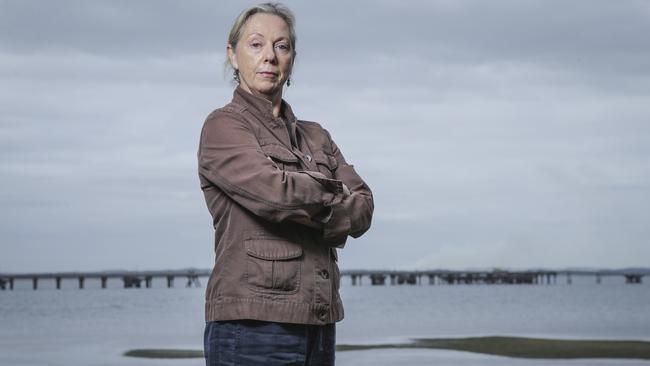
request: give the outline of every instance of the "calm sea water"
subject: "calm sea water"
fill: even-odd
[[[599,286],[592,277],[575,278],[571,286],[561,278],[553,285],[488,286],[484,285],[354,286],[344,282],[342,290],[347,318],[337,326],[338,343],[376,343],[405,341],[414,337],[432,337],[506,335],[565,338],[616,339],[650,340],[650,278],[643,285],[627,285],[619,278],[606,278]],[[203,359],[177,360],[151,360],[122,357],[124,351],[135,348],[178,348],[201,349],[203,329],[203,288],[165,288],[164,280],[154,280],[154,289],[121,289],[117,280],[102,291],[98,283],[87,281],[85,290],[76,289],[76,281],[64,282],[63,290],[55,290],[53,282],[41,281],[37,291],[30,290],[31,282],[18,283],[15,291],[0,291],[0,366],[47,365],[51,366],[100,365],[204,365]],[[565,360],[547,361],[515,359],[451,351],[423,350],[374,350],[337,353],[337,365],[526,365],[650,365],[648,361],[592,360]]]

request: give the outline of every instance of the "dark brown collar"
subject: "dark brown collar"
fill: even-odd
[[[242,104],[250,108],[253,113],[264,118],[266,120],[275,122],[278,118],[274,117],[272,111],[272,103],[268,100],[254,95],[246,91],[239,86],[234,90],[233,97],[233,101],[239,104]],[[296,118],[289,104],[284,100],[281,101],[280,116],[292,124],[296,123]]]

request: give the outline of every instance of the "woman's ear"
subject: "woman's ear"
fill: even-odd
[[[233,49],[232,45],[228,44],[227,47],[227,55],[233,68],[238,71],[238,67],[237,60],[234,48]]]

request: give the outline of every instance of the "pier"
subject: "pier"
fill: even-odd
[[[469,285],[480,284],[491,285],[498,284],[517,285],[521,284],[544,285],[556,284],[558,276],[563,276],[568,284],[572,284],[575,276],[587,276],[595,278],[595,283],[602,284],[602,277],[624,277],[627,284],[642,284],[642,277],[647,273],[628,273],[610,270],[592,271],[565,271],[547,270],[509,271],[502,270],[484,271],[458,271],[448,270],[414,271],[345,270],[341,272],[341,277],[350,276],[352,286],[362,285],[364,276],[368,278],[370,285],[376,286],[387,285],[422,285],[424,281],[430,285]]]
[[[496,271],[457,271],[441,270],[437,271],[341,271],[341,276],[350,276],[352,285],[362,285],[362,277],[369,277],[371,285],[386,285],[387,281],[392,285],[400,285],[404,284],[413,285],[421,285],[424,279],[429,285],[444,284],[448,285],[463,284],[556,284],[559,271],[554,271]]]
[[[352,286],[362,286],[364,278],[368,279],[370,285],[376,286],[391,285],[471,285],[550,285],[558,283],[558,276],[563,276],[566,280],[566,284],[572,284],[575,276],[589,276],[595,278],[595,283],[602,284],[602,277],[623,277],[626,284],[641,284],[646,272],[630,272],[609,270],[593,271],[565,271],[543,270],[515,271],[498,270],[486,271],[464,271],[446,270],[412,271],[378,270],[341,270],[341,278],[349,276]],[[16,274],[0,273],[0,290],[13,290],[16,281],[31,281],[32,290],[37,290],[40,283],[44,281],[54,281],[56,289],[61,289],[62,280],[72,280],[77,283],[79,289],[85,289],[87,280],[97,280],[102,289],[106,289],[109,279],[116,279],[121,280],[123,288],[151,288],[154,280],[162,280],[168,288],[174,287],[174,279],[179,278],[183,279],[186,287],[200,287],[199,277],[209,277],[212,270],[204,269],[188,269],[184,270],[130,271],[74,272],[44,273],[30,273]]]
[[[63,280],[76,280],[78,284],[78,289],[85,289],[86,280],[92,279],[98,280],[102,289],[107,288],[108,279],[116,279],[121,280],[124,288],[151,288],[154,279],[162,279],[166,282],[166,286],[170,288],[174,287],[174,282],[175,278],[181,278],[185,280],[186,287],[200,287],[199,277],[208,277],[212,271],[208,270],[190,269],[186,270],[148,271],[113,271],[91,272],[74,272],[10,274],[0,273],[0,290],[13,290],[16,281],[31,281],[33,290],[37,290],[40,283],[44,281],[53,280],[57,289],[61,289],[61,284]]]

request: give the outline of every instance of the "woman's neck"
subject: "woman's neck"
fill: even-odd
[[[268,100],[272,105],[272,112],[274,117],[279,117],[281,112],[282,98],[282,88],[277,92],[270,95],[257,92],[250,89],[246,84],[242,83],[241,87],[248,92],[258,97]]]
[[[281,111],[282,97],[281,93],[278,93],[274,98],[270,100],[272,104],[272,112],[274,116],[276,118],[280,116]]]

